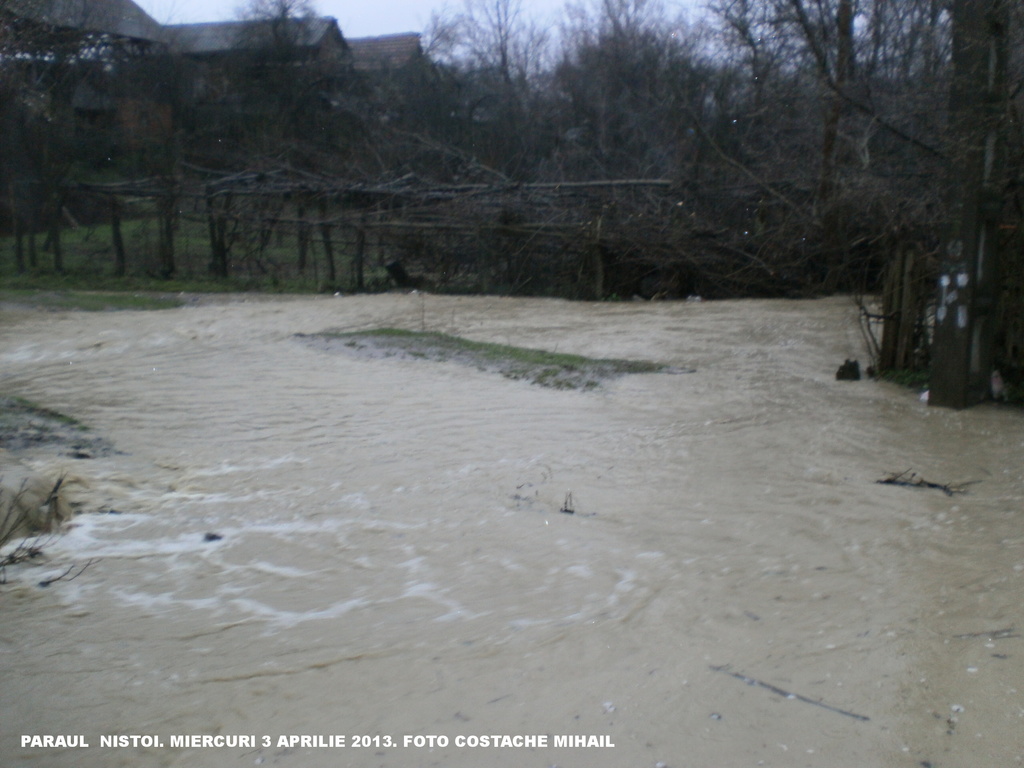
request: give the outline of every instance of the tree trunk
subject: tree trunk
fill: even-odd
[[[15,266],[17,274],[25,274],[26,268],[24,254],[24,225],[16,213],[13,220],[14,234],[14,244]]]
[[[55,273],[60,274],[64,274],[63,248],[62,250],[60,218],[62,206],[62,200],[58,195],[54,195],[52,202],[52,210],[50,211],[49,230],[48,240],[50,245],[53,259],[53,268]]]
[[[24,240],[25,226],[16,201],[15,188],[13,181],[9,186],[9,205],[12,215],[12,232],[14,239],[14,246],[15,268],[17,274],[24,274],[26,270],[24,247]]]
[[[296,211],[298,220],[297,227],[297,236],[298,256],[297,269],[300,275],[304,274],[307,264],[309,243],[310,237],[309,230],[309,226],[306,220],[306,208],[304,202],[298,202]]]
[[[826,252],[827,273],[825,280],[825,290],[835,291],[842,283],[849,258],[848,239],[845,232],[845,215],[836,197],[838,172],[837,143],[843,108],[842,92],[847,86],[853,67],[853,16],[852,0],[840,0],[837,15],[837,25],[838,47],[834,80],[830,89],[830,102],[823,129],[821,174],[819,179],[818,200],[823,230],[823,239]]]
[[[36,235],[34,221],[30,224],[27,235],[28,255],[29,267],[34,270],[38,268],[38,254],[36,242]]]
[[[593,285],[593,299],[598,300],[604,298],[605,290],[605,270],[604,255],[601,245],[601,238],[602,220],[599,215],[596,221],[594,235],[594,241],[591,248],[591,254]]]

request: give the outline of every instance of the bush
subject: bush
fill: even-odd
[[[8,465],[5,469],[8,473],[0,482],[0,583],[5,583],[5,567],[39,557],[49,540],[56,535],[64,521],[70,517],[70,509],[62,493],[64,476],[51,483],[36,475],[25,474],[20,468]],[[7,545],[20,538],[19,542],[7,551],[3,552]]]

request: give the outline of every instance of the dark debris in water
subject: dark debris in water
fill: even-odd
[[[909,470],[897,473],[893,473],[882,479],[875,481],[879,484],[893,485],[906,487],[935,489],[943,491],[948,496],[966,493],[966,487],[973,483],[962,483],[958,485],[944,484],[928,481]]]
[[[564,502],[559,511],[565,514],[575,514],[575,511],[572,493],[570,490],[566,495]]]

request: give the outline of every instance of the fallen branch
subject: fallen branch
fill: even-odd
[[[910,470],[906,470],[900,473],[895,473],[891,474],[885,478],[876,481],[876,483],[902,486],[908,487],[938,489],[942,491],[948,496],[952,496],[959,493],[966,493],[966,486],[972,483],[965,483],[955,486],[931,482],[926,480]]]
[[[869,717],[845,710],[799,694],[789,692],[771,684],[762,681],[730,670],[730,664],[721,666],[709,666],[713,671],[725,673],[750,685],[764,688],[786,699],[797,700],[823,708],[836,713],[862,721],[870,721]]]
[[[30,539],[26,539],[20,543],[10,552],[0,556],[0,584],[5,583],[5,570],[7,566],[14,565],[42,556],[43,552],[42,546],[39,542],[41,535]]]

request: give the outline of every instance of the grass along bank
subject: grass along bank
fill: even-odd
[[[59,311],[163,310],[182,306],[185,302],[178,296],[165,293],[39,289],[0,289],[0,308],[7,306],[17,306],[35,309]]]

